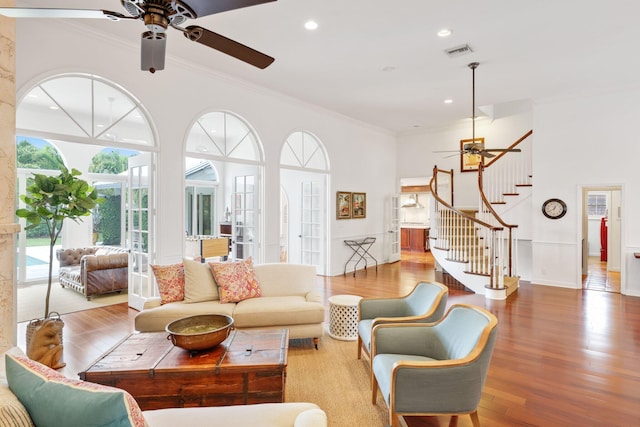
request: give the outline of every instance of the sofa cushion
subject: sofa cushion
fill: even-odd
[[[33,421],[38,427],[59,426],[63,424],[69,426],[129,426],[142,427],[146,425],[141,411],[133,397],[126,391],[89,382],[71,379],[39,363],[26,358],[6,354],[6,370],[9,387],[27,409]]]
[[[304,296],[318,288],[322,289],[322,285],[318,285],[318,279],[316,273],[316,267],[311,265],[276,263],[266,263],[253,266],[256,276],[260,283],[263,297],[299,295]]]
[[[237,303],[233,313],[234,323],[238,328],[248,328],[270,326],[280,326],[319,323],[323,323],[325,312],[324,307],[321,303],[313,302],[308,302],[303,296],[282,296],[280,297],[263,297],[255,299],[248,299]]]
[[[185,272],[185,293],[184,302],[191,303],[215,300],[219,299],[218,287],[208,264],[193,260],[185,259],[183,261]]]
[[[166,324],[184,317],[203,314],[225,314],[233,317],[233,313],[236,303],[223,304],[218,300],[214,301],[205,301],[194,304],[184,301],[167,304],[148,309],[145,309],[137,314],[134,321],[135,325],[135,330],[143,332],[165,331]]]
[[[220,299],[222,303],[237,302],[252,298],[260,297],[262,294],[261,289],[253,268],[252,258],[250,256],[248,259],[236,262],[209,263],[212,272],[220,288]]]
[[[177,301],[183,301],[185,296],[185,272],[183,263],[179,263],[175,264],[161,266],[159,265],[151,265],[158,287],[161,298],[161,304],[164,304]]]

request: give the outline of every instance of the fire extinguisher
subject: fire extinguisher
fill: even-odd
[[[602,217],[601,220],[600,234],[601,242],[601,261],[607,261],[607,236],[608,232],[607,217]]]

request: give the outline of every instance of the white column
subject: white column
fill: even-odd
[[[16,177],[15,144],[15,69],[15,20],[0,16],[0,339],[0,352],[16,344],[16,298],[15,255],[15,244],[16,234],[19,230],[19,225],[15,223],[15,206],[16,202],[14,198]],[[13,0],[0,0],[0,6],[6,7],[15,5]]]

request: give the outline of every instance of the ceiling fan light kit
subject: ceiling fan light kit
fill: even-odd
[[[115,21],[134,19],[142,21],[147,29],[141,36],[141,69],[152,73],[164,69],[166,52],[166,29],[170,27],[182,32],[186,38],[226,54],[261,69],[265,68],[274,62],[274,58],[249,47],[199,26],[180,27],[187,20],[223,12],[276,1],[277,0],[229,0],[225,1],[203,0],[120,0],[129,16],[106,10],[67,9],[45,8],[22,8],[0,7],[0,14],[14,18],[83,18],[96,19],[105,18]]]

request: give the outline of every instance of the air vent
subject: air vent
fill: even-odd
[[[473,51],[471,47],[467,44],[463,45],[462,45],[445,50],[445,51],[449,57],[457,57],[472,53]]]

